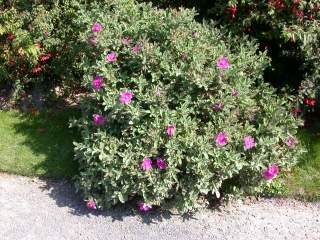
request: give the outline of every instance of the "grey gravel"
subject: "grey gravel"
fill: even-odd
[[[117,207],[112,210],[103,212],[97,211],[88,211],[79,197],[74,192],[72,185],[66,181],[52,181],[0,174],[0,240],[78,240],[87,239],[108,240],[125,239],[132,240],[139,239],[152,240],[199,239],[222,240],[235,239],[240,240],[245,239],[264,240],[269,239],[320,240],[320,203],[305,203],[292,200],[278,199],[265,199],[258,201],[239,202],[214,210],[204,210],[188,218],[166,212],[155,211],[151,214],[141,215],[127,205]]]

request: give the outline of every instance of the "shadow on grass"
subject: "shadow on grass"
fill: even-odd
[[[31,150],[33,159],[24,159],[26,162],[31,161],[29,165],[30,167],[30,175],[34,175],[49,178],[70,178],[76,174],[78,169],[76,161],[73,160],[74,153],[73,148],[73,142],[79,138],[79,135],[75,129],[70,129],[68,126],[70,117],[77,116],[79,115],[79,111],[75,109],[64,109],[66,110],[52,111],[43,111],[35,116],[28,114],[19,114],[16,116],[20,119],[14,123],[13,126],[15,133],[23,137],[24,140],[19,143],[27,147]]]

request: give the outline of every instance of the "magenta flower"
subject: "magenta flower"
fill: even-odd
[[[86,204],[86,205],[88,209],[92,209],[96,210],[97,209],[95,201],[93,199],[89,199]]]
[[[220,78],[224,78],[225,76],[226,75],[222,72],[221,71],[218,75]]]
[[[132,40],[130,36],[127,36],[123,38],[122,37],[121,41],[123,45],[129,45],[130,44]]]
[[[93,117],[93,123],[96,125],[104,125],[106,121],[106,120],[102,115],[98,114],[94,114]]]
[[[157,97],[161,96],[161,91],[159,87],[157,87],[156,90],[156,95]]]
[[[149,212],[152,208],[153,207],[143,202],[139,202],[141,203],[138,203],[138,208],[140,212],[145,213]]]
[[[88,39],[88,43],[92,45],[96,45],[97,41],[97,37],[95,36],[93,36]]]
[[[169,137],[172,137],[174,134],[176,127],[177,126],[173,124],[169,124],[166,129],[166,132]]]
[[[226,133],[224,132],[220,132],[216,135],[215,140],[216,144],[219,146],[225,146],[228,142],[228,138]]]
[[[116,52],[113,51],[111,52],[108,54],[107,53],[106,60],[106,61],[110,62],[114,62],[117,61],[117,56]]]
[[[101,31],[102,31],[103,27],[102,24],[98,23],[94,23],[92,27],[92,31],[93,33],[97,33]]]
[[[221,69],[228,69],[230,66],[228,59],[229,58],[224,57],[220,57],[217,61],[217,67]]]
[[[290,148],[296,147],[295,146],[297,143],[296,139],[291,136],[289,136],[287,140],[286,139],[285,144]]]
[[[120,93],[119,99],[120,103],[126,105],[130,104],[134,95],[133,93],[129,91],[125,91],[125,92]]]
[[[192,32],[192,37],[194,38],[196,38],[200,35],[196,32]]]
[[[146,157],[142,160],[142,161],[140,165],[141,170],[146,171],[150,170],[151,168],[152,170],[152,160],[150,158]]]
[[[231,93],[232,96],[234,97],[238,96],[238,92],[237,91],[233,89]]]
[[[266,179],[269,180],[271,180],[277,176],[279,172],[279,169],[277,165],[273,164],[269,166],[266,170],[262,172],[262,176]]]
[[[216,103],[213,105],[213,109],[216,111],[218,111],[222,110],[223,106],[223,104],[221,103]]]
[[[99,76],[97,76],[93,79],[92,83],[92,87],[96,90],[100,90],[102,88],[103,84],[103,77]]]
[[[184,61],[188,59],[188,54],[186,53],[182,53],[180,56],[181,59],[184,60]]]
[[[256,144],[255,139],[251,136],[245,136],[243,140],[244,144],[244,149],[247,150],[252,148],[256,146]]]
[[[156,160],[157,167],[161,170],[163,170],[167,168],[167,163],[162,158],[158,157]]]
[[[131,51],[136,54],[137,54],[142,50],[142,46],[139,44],[137,44],[133,47],[132,47]]]

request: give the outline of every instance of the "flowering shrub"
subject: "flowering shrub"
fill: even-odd
[[[131,0],[113,0],[100,5],[93,5],[90,11],[83,11],[80,17],[87,29],[80,39],[87,44],[85,57],[82,64],[85,74],[85,85],[92,93],[82,101],[83,117],[73,122],[82,131],[82,141],[75,144],[75,153],[80,165],[80,173],[77,179],[77,187],[84,195],[85,199],[99,208],[104,208],[137,197],[141,199],[138,204],[139,209],[144,212],[173,198],[177,207],[183,211],[196,208],[199,195],[219,194],[222,184],[231,179],[245,190],[276,177],[277,173],[294,165],[301,152],[300,146],[296,144],[295,136],[299,121],[290,112],[291,107],[274,93],[273,89],[262,81],[264,69],[268,66],[268,59],[263,52],[256,54],[257,46],[245,38],[236,38],[221,32],[210,25],[197,23],[193,20],[195,12],[188,10],[157,10],[146,4],[137,5]],[[294,139],[294,144],[287,145],[288,139]]]

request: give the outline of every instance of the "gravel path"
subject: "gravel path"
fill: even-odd
[[[213,240],[217,239],[256,240],[276,239],[301,240],[305,239],[320,240],[320,203],[306,203],[276,199],[263,200],[258,202],[244,203],[237,203],[219,210],[212,211],[208,210],[200,212],[188,219],[184,219],[179,215],[156,212],[146,215],[139,215],[129,207],[118,207],[110,211],[102,212],[90,212],[85,208],[83,203],[75,194],[70,184],[66,182],[57,182],[0,174],[0,240],[80,240],[85,239],[96,240],[112,240],[123,239],[134,240],[138,239],[153,240],[169,240],[208,239]]]

